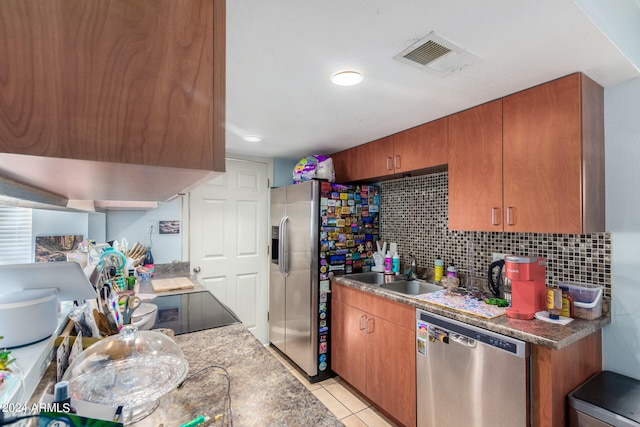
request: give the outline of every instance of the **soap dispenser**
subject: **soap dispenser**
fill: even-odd
[[[393,254],[392,261],[392,271],[397,274],[399,274],[400,270],[400,257],[397,251]]]
[[[393,259],[390,251],[387,251],[385,259],[385,272],[391,272],[393,267]]]

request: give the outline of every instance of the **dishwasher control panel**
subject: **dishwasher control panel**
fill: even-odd
[[[512,353],[516,353],[517,351],[515,344],[505,340],[484,335],[481,337],[484,339],[478,339],[494,347],[500,348],[504,350],[508,351]]]
[[[426,323],[437,331],[437,340],[446,343],[451,339],[460,341],[461,339],[468,343],[474,340],[521,357],[528,356],[526,343],[517,339],[509,337],[452,319],[444,318],[444,317],[420,310],[417,310],[417,318],[418,322]],[[429,335],[433,337],[432,331],[430,330]]]

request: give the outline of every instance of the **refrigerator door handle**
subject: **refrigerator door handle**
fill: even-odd
[[[282,217],[279,224],[278,231],[278,261],[277,259],[278,268],[281,274],[285,274],[283,272],[283,258],[284,254],[283,249],[284,244],[283,235],[283,227],[284,217]]]
[[[287,230],[288,216],[284,216],[281,220],[280,224],[279,249],[279,267],[281,274],[285,277],[287,277],[289,272],[288,269],[288,248],[287,239],[288,235]]]

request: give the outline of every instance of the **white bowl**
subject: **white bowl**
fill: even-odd
[[[157,297],[157,295],[152,293],[137,293],[136,296],[138,296],[141,300],[143,302],[147,302],[151,301]]]
[[[150,330],[155,323],[157,316],[158,308],[155,304],[147,303],[142,302],[132,315],[132,324],[138,328],[138,330]]]

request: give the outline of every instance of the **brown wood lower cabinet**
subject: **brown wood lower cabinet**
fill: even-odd
[[[359,391],[386,413],[406,426],[416,426],[416,378],[415,355],[415,308],[410,306],[333,283],[332,296],[332,369],[346,381]]]
[[[533,360],[533,414],[534,426],[538,427],[567,425],[568,418],[567,414],[568,408],[567,395],[589,378],[602,370],[602,335],[600,330],[569,346],[559,350],[533,344],[532,356]]]
[[[332,286],[332,369],[378,407],[405,426],[416,426],[415,308],[338,284],[334,282]],[[560,350],[538,345],[531,345],[532,414],[534,427],[566,426],[568,409],[567,397],[569,393],[602,369],[602,332],[598,331]]]
[[[332,338],[332,367],[333,371],[339,374],[342,378],[360,391],[366,390],[366,358],[367,354],[366,349],[366,335],[363,325],[366,325],[366,314],[365,312],[336,300],[332,300],[332,309],[331,313],[333,329]]]

